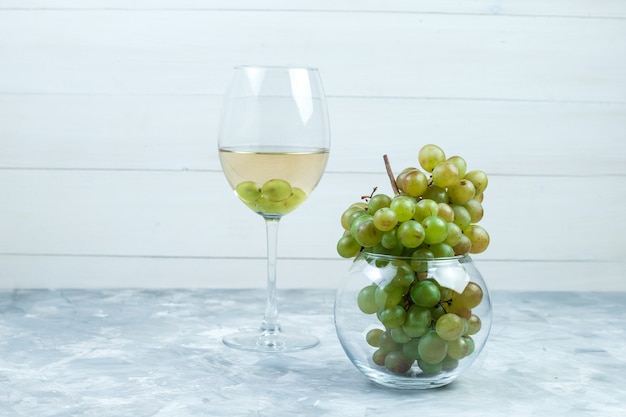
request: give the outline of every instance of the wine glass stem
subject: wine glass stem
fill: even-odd
[[[275,334],[280,332],[280,325],[278,319],[278,309],[276,289],[276,274],[277,252],[277,245],[279,218],[266,218],[267,252],[267,297],[265,313],[261,328],[264,334]]]

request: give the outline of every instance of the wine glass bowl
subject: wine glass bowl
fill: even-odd
[[[276,296],[276,248],[278,225],[281,218],[301,205],[315,188],[321,178],[327,162],[330,145],[330,132],[327,105],[319,72],[316,68],[296,67],[267,67],[241,66],[234,69],[232,81],[223,101],[218,140],[219,158],[226,178],[237,197],[248,207],[265,220],[267,232],[267,300],[265,314],[260,327],[257,331],[238,332],[223,338],[225,345],[241,349],[261,351],[296,351],[316,346],[320,342],[314,336],[306,334],[284,333],[278,320],[278,308]]]

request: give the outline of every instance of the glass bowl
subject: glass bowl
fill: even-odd
[[[360,372],[372,381],[384,386],[405,389],[427,389],[447,385],[469,368],[483,349],[491,329],[492,309],[488,290],[482,277],[469,255],[448,258],[426,259],[399,257],[361,252],[355,259],[340,285],[335,299],[334,316],[337,336],[347,356]]]

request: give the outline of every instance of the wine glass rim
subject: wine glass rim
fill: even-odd
[[[239,69],[244,70],[248,69],[279,70],[301,70],[314,71],[318,71],[317,67],[310,66],[306,66],[278,65],[251,65],[248,64],[244,65],[238,65],[234,66],[234,69]]]

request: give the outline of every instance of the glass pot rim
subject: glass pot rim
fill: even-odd
[[[355,260],[361,258],[365,257],[373,259],[384,260],[389,260],[387,261],[396,260],[412,261],[431,262],[435,262],[448,263],[456,261],[470,260],[472,259],[469,253],[467,254],[457,255],[450,257],[440,257],[436,258],[407,256],[399,255],[381,254],[370,252],[364,249],[359,252],[354,258]]]

